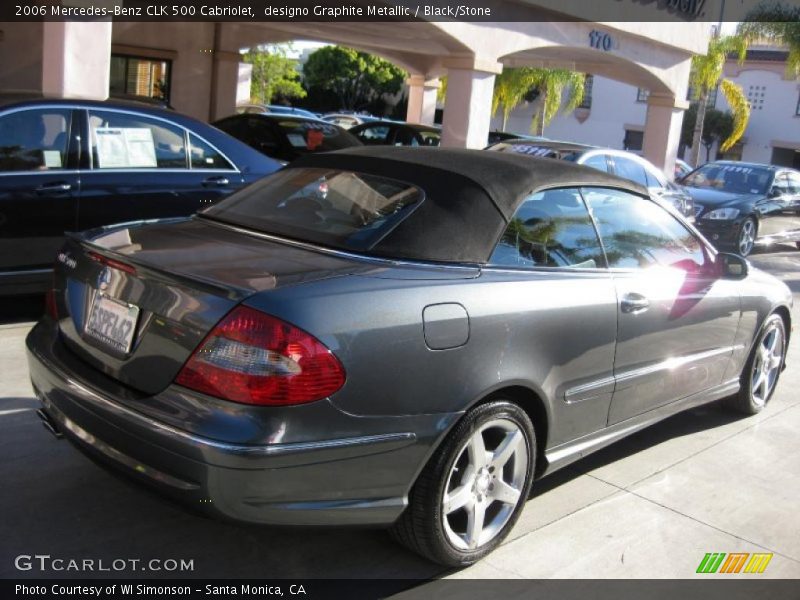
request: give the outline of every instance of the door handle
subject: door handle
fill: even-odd
[[[66,182],[59,182],[55,183],[44,184],[39,186],[35,189],[35,193],[64,193],[70,191],[72,187],[72,185]]]
[[[646,311],[649,307],[650,304],[648,299],[643,295],[636,293],[629,293],[624,295],[620,304],[621,311],[624,313],[635,314]]]
[[[202,184],[204,187],[217,186],[221,187],[226,186],[230,183],[228,178],[223,176],[213,176],[215,177],[210,177],[204,180]]]

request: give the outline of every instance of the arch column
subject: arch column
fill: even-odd
[[[108,20],[81,22],[64,21],[60,22],[44,21],[42,39],[42,90],[45,95],[57,97],[94,99],[104,100],[109,96],[109,87],[112,29],[112,21]]]
[[[671,179],[680,141],[682,121],[684,112],[689,106],[689,102],[678,100],[674,96],[652,94],[648,96],[643,145],[643,156],[663,171]]]
[[[430,125],[434,123],[437,95],[438,89],[442,87],[440,79],[432,79],[428,80],[422,75],[411,75],[406,82],[409,87],[408,98],[408,104],[406,120],[410,123],[418,123]]]
[[[502,64],[492,60],[483,60],[472,58],[446,60],[444,65],[448,70],[447,90],[443,121],[442,145],[448,147],[472,148],[479,149],[486,146],[490,125],[492,100],[495,75],[502,72]]]

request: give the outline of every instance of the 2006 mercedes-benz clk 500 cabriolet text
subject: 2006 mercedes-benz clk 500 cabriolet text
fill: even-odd
[[[534,480],[624,436],[682,410],[718,399],[746,414],[761,411],[775,389],[790,334],[791,294],[785,285],[734,255],[719,253],[675,212],[654,201],[636,184],[587,167],[521,155],[449,149],[388,147],[355,149],[304,157],[192,218],[102,228],[71,237],[63,248],[46,314],[27,337],[30,372],[45,425],[91,455],[217,515],[256,523],[388,526],[399,541],[432,560],[449,565],[469,565],[497,547],[517,520]]]

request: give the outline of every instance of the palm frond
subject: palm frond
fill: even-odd
[[[746,129],[749,120],[750,112],[750,107],[744,93],[743,89],[738,85],[727,79],[723,79],[720,84],[723,94],[731,108],[733,115],[733,129],[731,135],[721,143],[720,149],[723,153],[729,149],[740,140]]]

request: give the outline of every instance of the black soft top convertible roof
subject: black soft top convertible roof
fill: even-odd
[[[555,187],[601,186],[624,189],[645,196],[648,191],[635,183],[589,168],[570,163],[515,154],[459,149],[417,147],[368,146],[303,156],[285,168],[320,168],[353,171],[387,177],[416,185],[425,192],[426,198],[417,209],[371,248],[371,253],[380,256],[450,262],[483,263],[488,259],[496,243],[521,201],[532,192]]]

